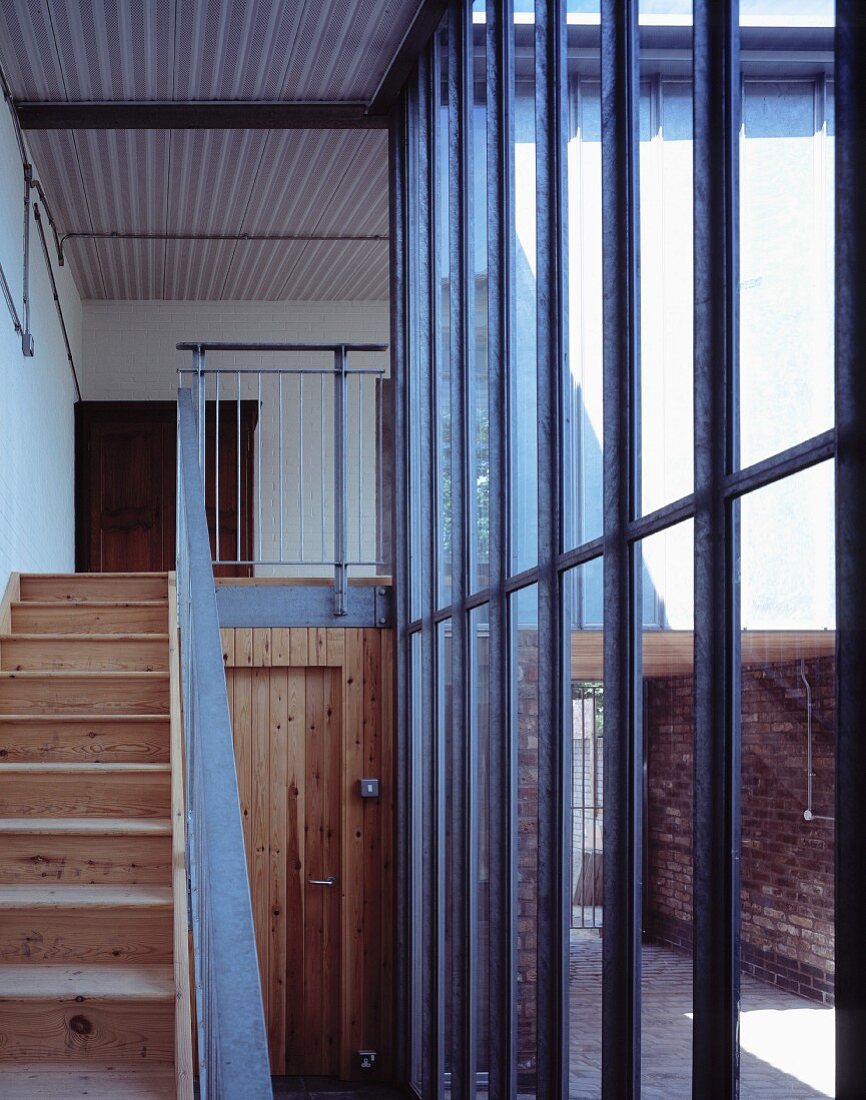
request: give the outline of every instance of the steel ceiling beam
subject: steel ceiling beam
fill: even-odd
[[[369,109],[370,116],[387,115],[413,70],[422,52],[428,45],[448,8],[448,0],[425,0],[419,6],[418,11],[389,67],[372,98]]]
[[[360,102],[196,101],[110,101],[106,102],[17,102],[15,106],[21,130],[181,129],[387,129],[387,116],[367,113],[367,104]]]

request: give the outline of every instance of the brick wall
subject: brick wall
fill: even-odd
[[[744,972],[811,999],[833,1003],[833,910],[834,846],[832,821],[805,821],[807,752],[805,690],[799,678],[799,662],[744,668],[742,695],[742,948]],[[649,865],[648,933],[651,939],[688,949],[691,941],[692,679],[683,677],[647,681]],[[834,662],[830,657],[805,662],[813,699],[813,813],[833,814],[834,760]]]
[[[537,958],[538,770],[538,636],[535,630],[519,630],[517,642],[517,682],[516,715],[518,738],[517,907],[517,1063],[520,1083],[531,1086],[535,1079],[536,1062]]]

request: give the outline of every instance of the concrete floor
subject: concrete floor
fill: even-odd
[[[833,1011],[745,976],[742,982],[741,1047],[741,1094],[745,1100],[816,1100],[833,1096]],[[692,1012],[692,958],[649,944],[643,951],[642,1030],[642,1100],[673,1100],[691,1098]],[[600,1095],[601,989],[601,938],[594,932],[572,934],[571,975],[571,1049],[570,1100],[596,1100]]]

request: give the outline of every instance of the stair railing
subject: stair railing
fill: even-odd
[[[177,572],[186,758],[188,868],[194,944],[200,1097],[224,1100],[258,1100],[272,1097],[268,1047],[243,834],[210,547],[205,511],[197,420],[190,390],[180,389],[178,396]]]

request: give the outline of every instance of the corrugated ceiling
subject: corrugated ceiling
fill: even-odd
[[[0,0],[0,58],[17,100],[203,100],[370,101],[421,4],[418,0]],[[388,230],[387,139],[383,131],[102,131],[29,131],[27,141],[61,231],[386,235]],[[388,242],[241,242],[72,240],[65,248],[81,294],[89,299],[380,299],[388,296]]]

